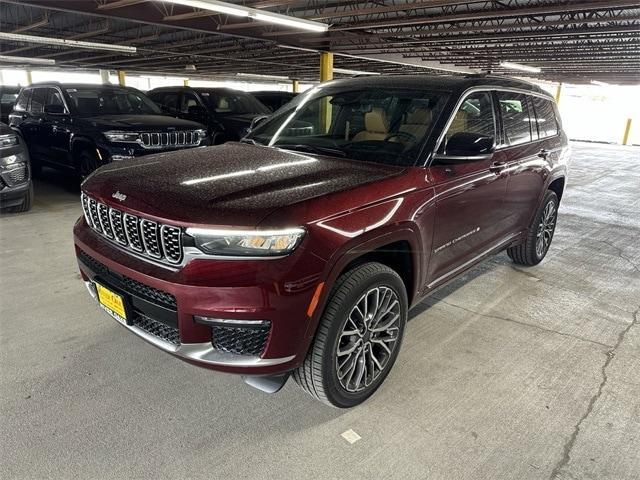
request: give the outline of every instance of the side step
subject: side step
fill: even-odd
[[[291,373],[288,372],[283,374],[271,376],[244,376],[242,377],[245,383],[261,391],[272,394],[278,392],[285,384]]]

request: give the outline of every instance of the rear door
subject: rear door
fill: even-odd
[[[504,199],[507,186],[507,176],[503,171],[504,167],[496,162],[495,153],[481,159],[457,160],[448,161],[444,158],[430,167],[430,171],[435,181],[436,205],[432,255],[429,264],[429,272],[426,288],[432,288],[472,263],[487,250],[503,239],[508,229],[504,221],[505,213]],[[497,138],[497,125],[492,94],[488,91],[470,93],[464,100],[452,120],[443,141],[460,132],[473,133]]]
[[[512,231],[520,231],[526,229],[535,210],[549,170],[551,150],[548,146],[546,124],[542,129],[542,135],[540,135],[534,105],[539,104],[542,113],[542,102],[551,102],[539,97],[508,91],[497,91],[496,96],[503,129],[503,139],[498,149],[499,154],[507,165],[509,178],[506,199],[506,210]],[[541,118],[540,123],[545,123],[547,119]],[[549,103],[552,112],[554,107]]]

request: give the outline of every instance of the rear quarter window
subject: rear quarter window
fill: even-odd
[[[539,97],[532,97],[532,100],[535,112],[538,131],[540,138],[554,136],[558,134],[558,123],[552,101]]]

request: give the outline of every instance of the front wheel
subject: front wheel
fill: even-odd
[[[542,261],[546,255],[550,246],[555,230],[557,218],[558,204],[558,198],[555,192],[548,190],[531,224],[525,241],[521,244],[507,249],[507,254],[515,263],[530,266],[536,265]]]
[[[101,166],[101,164],[95,151],[91,149],[85,149],[79,154],[78,161],[78,168],[81,181],[85,180],[91,173]]]
[[[408,305],[406,289],[401,278],[394,270],[380,263],[371,262],[357,266],[343,274],[337,280],[319,324],[316,336],[304,362],[293,374],[294,380],[309,394],[325,404],[341,408],[352,407],[361,403],[374,393],[387,376],[397,357],[403,337],[407,316]]]

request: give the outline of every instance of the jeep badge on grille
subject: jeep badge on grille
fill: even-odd
[[[116,192],[112,194],[112,198],[116,199],[122,202],[124,202],[126,199],[127,197],[128,196],[118,191],[116,191]]]

